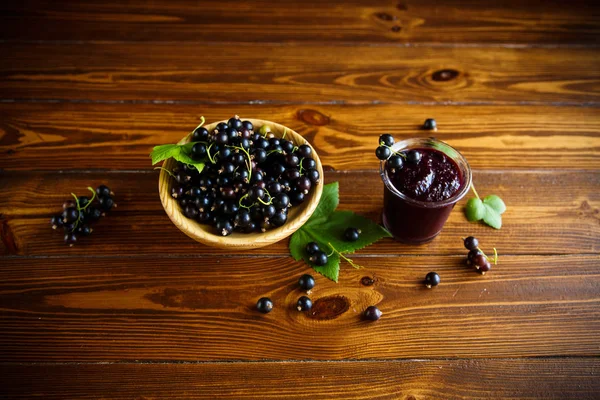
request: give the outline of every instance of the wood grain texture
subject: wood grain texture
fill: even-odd
[[[24,255],[78,255],[185,254],[212,254],[225,255],[230,252],[204,246],[188,238],[173,225],[162,208],[157,189],[158,173],[4,173],[0,175],[0,222],[3,254]],[[596,172],[484,172],[475,171],[474,184],[481,195],[496,194],[502,197],[509,207],[503,218],[503,226],[500,232],[481,224],[467,222],[461,210],[467,199],[462,200],[451,214],[440,236],[430,243],[418,246],[401,244],[390,239],[384,239],[359,254],[461,254],[465,251],[459,238],[471,235],[477,236],[485,248],[497,247],[502,254],[542,254],[597,253],[600,249],[600,175]],[[74,191],[79,195],[84,195],[87,186],[96,186],[102,183],[109,185],[116,194],[117,208],[111,211],[108,217],[98,222],[93,236],[72,248],[65,246],[59,233],[51,230],[49,223],[50,217],[61,210],[61,204]],[[377,171],[345,173],[325,173],[325,183],[338,181],[340,185],[340,209],[351,210],[379,222],[383,199],[383,185]],[[241,254],[288,254],[287,240],[268,247]]]
[[[135,43],[37,43],[19,44],[0,42],[0,52],[6,56],[0,59],[0,91],[2,99],[68,99],[80,101],[184,101],[202,104],[264,102],[303,103],[396,103],[428,102],[491,103],[597,103],[600,81],[600,63],[597,51],[583,48],[493,48],[484,50],[474,47],[449,48],[364,46],[302,45],[245,45],[217,44],[213,46],[189,43],[151,43],[141,46]]]
[[[404,400],[455,399],[593,399],[600,390],[600,362],[596,359],[567,359],[521,360],[517,359],[392,362],[372,362],[241,363],[177,364],[37,365],[0,365],[0,380],[4,393],[12,398],[30,398],[43,395],[45,399],[73,398],[82,399],[110,398],[115,399],[185,398],[194,399],[269,399],[273,398],[292,399],[400,399]]]
[[[589,1],[570,1],[568,5],[558,1],[506,1],[482,2],[458,0],[439,2],[431,0],[407,0],[372,2],[365,0],[326,2],[316,0],[297,2],[278,2],[276,7],[267,0],[242,1],[204,1],[200,4],[182,0],[166,2],[68,1],[35,0],[19,2],[4,2],[0,8],[0,37],[10,40],[123,41],[163,41],[292,42],[411,43],[433,42],[452,45],[458,43],[554,43],[597,44],[600,31],[597,16],[600,11],[597,3]]]
[[[338,285],[316,274],[317,284],[310,295],[315,305],[309,313],[296,311],[296,301],[302,294],[296,282],[301,275],[313,270],[289,257],[249,257],[155,258],[122,257],[16,258],[4,259],[0,275],[0,352],[6,362],[52,361],[69,362],[144,360],[164,361],[257,360],[445,358],[466,357],[473,358],[547,356],[600,356],[600,278],[597,255],[545,256],[502,256],[499,264],[484,276],[465,266],[463,256],[434,256],[379,257],[360,258],[360,271],[344,264]],[[377,323],[362,321],[361,314],[368,305],[377,305],[384,314]],[[256,300],[269,296],[275,304],[274,310],[266,316],[255,311]],[[440,274],[443,282],[434,289],[426,289],[421,280],[432,269]],[[364,286],[364,276],[375,280],[371,286]]]
[[[188,105],[3,103],[0,107],[0,168],[5,170],[148,169],[150,165],[148,155],[154,145],[176,142],[198,124],[201,114],[210,122],[228,118],[237,113],[243,117],[255,117],[280,122],[304,136],[316,149],[326,169],[340,170],[373,170],[379,167],[374,151],[379,135],[392,132],[398,139],[432,134],[460,150],[474,169],[600,169],[600,114],[595,107],[515,106],[493,106],[341,105]],[[418,130],[424,119],[435,117],[440,128],[436,133]]]

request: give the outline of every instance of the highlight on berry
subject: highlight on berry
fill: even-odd
[[[71,192],[72,199],[65,200],[62,206],[62,213],[52,216],[50,221],[52,229],[57,230],[62,227],[64,234],[64,242],[72,248],[80,238],[90,236],[93,231],[92,225],[101,219],[108,211],[117,206],[114,200],[114,193],[105,185],[100,185],[95,190],[89,186],[88,189],[91,193],[91,197],[85,196],[78,196]]]

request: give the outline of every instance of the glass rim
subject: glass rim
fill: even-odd
[[[396,151],[415,147],[419,145],[438,150],[442,152],[456,162],[463,174],[462,163],[464,166],[464,182],[456,193],[447,199],[435,202],[430,202],[418,200],[409,197],[398,190],[392,183],[386,168],[387,160],[380,162],[380,173],[382,180],[391,193],[410,204],[424,208],[438,208],[454,204],[460,200],[467,194],[471,187],[472,177],[471,169],[465,157],[457,150],[448,144],[435,138],[409,138],[397,142],[392,146],[392,150]]]

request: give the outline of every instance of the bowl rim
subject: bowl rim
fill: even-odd
[[[159,194],[163,208],[173,223],[185,234],[195,240],[206,245],[225,249],[240,250],[264,247],[277,242],[288,237],[301,227],[308,220],[315,210],[320,200],[322,194],[324,183],[323,168],[319,157],[313,146],[302,136],[288,127],[268,120],[246,118],[243,120],[249,120],[256,127],[267,124],[271,127],[274,134],[279,138],[284,132],[292,136],[295,144],[306,144],[311,147],[318,171],[320,175],[320,180],[311,190],[311,195],[307,202],[302,204],[303,210],[285,223],[283,226],[271,229],[263,233],[255,233],[247,234],[235,232],[228,236],[220,236],[205,229],[201,226],[210,227],[209,225],[199,223],[184,216],[181,211],[177,202],[170,194],[172,179],[165,170],[161,169],[159,177]],[[210,131],[222,122],[228,123],[226,119],[203,126]],[[175,165],[175,160],[171,158],[163,162],[163,168],[168,168]],[[186,135],[178,144],[188,143],[190,135]]]

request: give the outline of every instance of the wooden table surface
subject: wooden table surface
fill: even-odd
[[[346,0],[342,1],[131,1],[26,0],[0,4],[0,397],[151,399],[178,397],[210,399],[312,399],[599,398],[600,392],[600,3],[589,1]],[[156,174],[147,156],[154,145],[175,142],[198,124],[201,114],[210,122],[236,115],[275,120],[303,134],[317,149],[326,170],[325,182],[340,182],[340,207],[380,221],[383,188],[373,150],[380,134],[390,132],[400,139],[425,134],[417,129],[426,117],[435,117],[440,128],[436,136],[461,150],[472,166],[479,193],[500,195],[508,205],[501,231],[467,222],[458,204],[440,236],[428,244],[411,247],[386,238],[354,255],[362,270],[343,264],[337,284],[317,274],[312,298],[346,310],[329,319],[319,313],[313,319],[291,309],[300,294],[295,282],[311,268],[290,258],[287,240],[253,252],[234,253],[206,247],[189,239],[172,224],[160,206]],[[50,228],[49,219],[70,194],[104,182],[116,192],[118,206],[87,240],[70,249]],[[498,247],[501,263],[483,277],[463,266],[465,252],[460,237],[476,235],[485,248]],[[384,312],[377,324],[360,321],[360,312],[373,303]],[[253,309],[257,298],[267,295],[277,303],[273,312],[264,316]],[[442,285],[426,291],[420,282],[431,269],[442,275]],[[364,276],[375,279],[370,287],[360,283]]]

